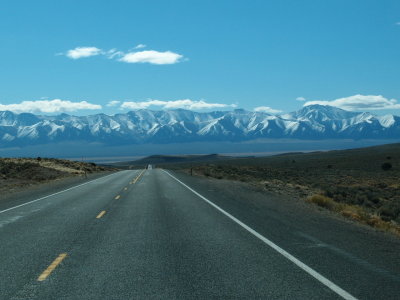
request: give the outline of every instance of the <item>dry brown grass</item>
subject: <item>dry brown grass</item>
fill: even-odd
[[[377,229],[390,232],[396,234],[400,236],[400,226],[394,222],[382,220],[380,216],[378,215],[371,214],[364,209],[363,207],[359,206],[335,202],[333,199],[320,194],[315,194],[307,198],[307,202],[315,204],[319,206],[338,213],[345,217],[361,223],[366,224]]]
[[[323,207],[333,211],[337,211],[338,209],[338,204],[337,204],[330,198],[320,194],[316,194],[307,198],[307,202],[313,203],[321,207]]]
[[[84,172],[84,164],[82,168],[75,168],[62,165],[56,163],[51,161],[41,161],[39,164],[44,167],[56,170],[63,172],[75,174],[83,174]]]
[[[0,193],[14,191],[18,190],[20,187],[58,179],[65,177],[79,175],[101,171],[105,171],[105,168],[92,163],[88,163],[57,159],[35,158],[0,158]]]
[[[88,164],[86,163],[68,161],[68,166],[67,166],[61,162],[65,162],[65,160],[43,159],[37,160],[39,159],[25,158],[5,158],[0,160],[4,163],[13,163],[21,165],[25,163],[33,163],[38,165],[38,166],[63,172],[74,174],[84,174],[84,167],[87,167]]]

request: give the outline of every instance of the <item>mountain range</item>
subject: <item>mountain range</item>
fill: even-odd
[[[287,138],[312,140],[331,139],[400,139],[400,117],[393,115],[378,116],[367,112],[350,112],[334,107],[318,105],[310,105],[292,113],[277,115],[273,115],[263,112],[251,112],[240,109],[230,111],[196,112],[182,109],[157,111],[149,110],[140,110],[112,115],[98,114],[86,116],[75,116],[67,114],[62,114],[54,116],[47,116],[24,113],[19,114],[8,111],[0,111],[0,147],[7,147],[35,145],[73,141],[97,142],[107,145],[124,145],[153,143],[160,144],[167,143],[229,141],[239,142],[262,138]]]

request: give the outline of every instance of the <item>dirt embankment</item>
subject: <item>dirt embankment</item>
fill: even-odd
[[[5,193],[14,191],[21,187],[45,182],[59,179],[71,176],[84,176],[89,173],[105,171],[111,171],[111,169],[96,165],[97,164],[58,159],[38,158],[0,158],[0,193]]]
[[[248,182],[271,192],[288,195],[293,198],[302,199],[340,214],[346,217],[371,226],[396,233],[400,235],[400,144],[391,145],[351,150],[282,155],[262,158],[238,159],[206,164],[176,165],[175,168],[197,175]]]

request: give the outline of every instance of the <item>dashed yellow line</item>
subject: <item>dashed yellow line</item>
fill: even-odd
[[[121,199],[119,198],[122,196],[118,195],[115,197],[115,200]]]
[[[105,212],[106,213],[105,209],[104,211],[102,211],[98,214],[96,218],[99,219],[104,216]]]
[[[54,270],[66,257],[67,255],[67,253],[63,253],[59,255],[49,266],[38,278],[37,280],[40,281],[44,281]]]
[[[134,184],[138,181],[145,171],[147,169],[143,169],[141,173],[132,181],[132,184]]]

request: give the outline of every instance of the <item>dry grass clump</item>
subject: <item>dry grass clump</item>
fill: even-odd
[[[334,200],[330,198],[320,194],[316,194],[309,197],[308,196],[307,201],[311,203],[313,203],[321,207],[323,207],[333,211],[337,211],[338,209],[338,204],[333,201]]]
[[[396,234],[400,236],[400,226],[393,221],[385,221],[378,215],[371,214],[362,207],[360,206],[339,203],[328,197],[320,194],[315,194],[307,198],[307,202],[315,204],[319,206],[338,213],[345,217],[376,228],[382,230],[391,232]]]

